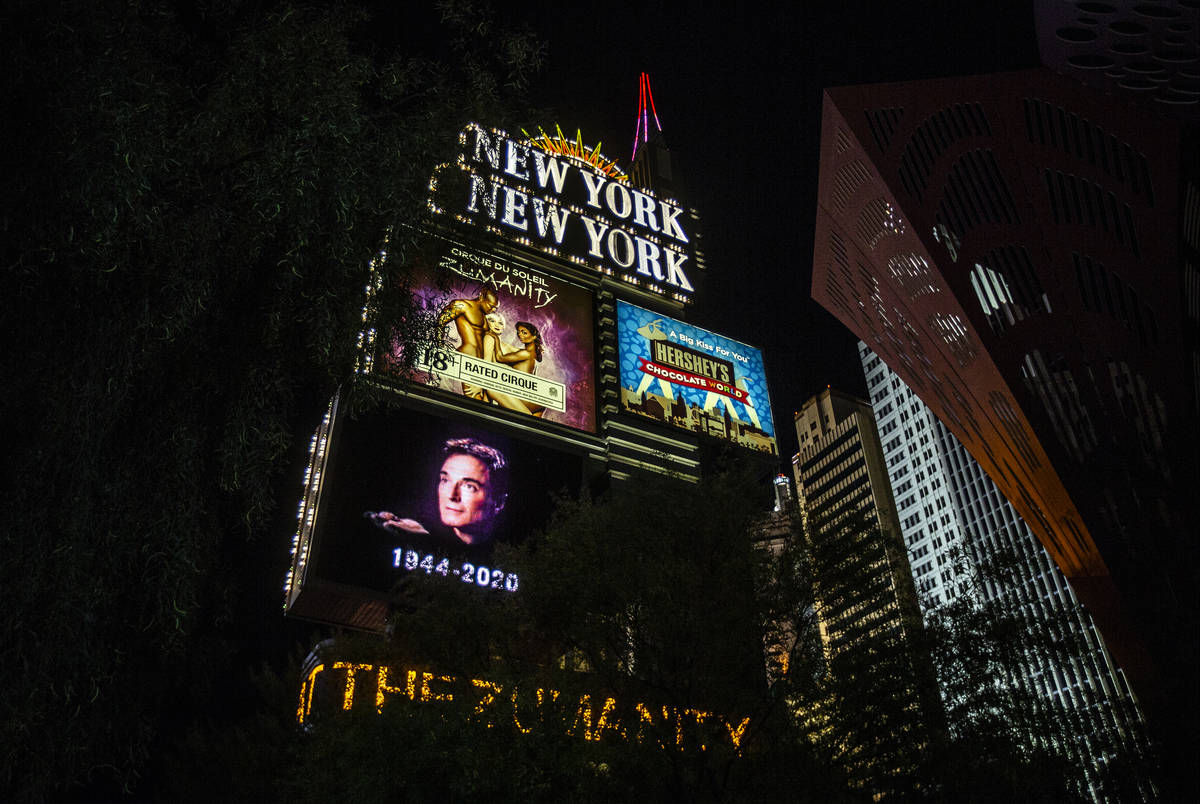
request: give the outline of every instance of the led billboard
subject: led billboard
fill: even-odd
[[[722,439],[753,449],[777,454],[777,448],[761,350],[642,308],[618,300],[617,321],[622,411],[650,418],[681,428]]]
[[[555,492],[577,492],[583,479],[583,457],[509,436],[477,421],[451,419],[415,410],[388,410],[350,418],[339,414],[330,435],[327,460],[319,470],[319,498],[306,552],[304,577],[291,612],[316,619],[339,621],[338,607],[328,605],[329,589],[335,589],[339,598],[383,601],[399,581],[416,575],[424,583],[464,585],[483,594],[504,595],[520,590],[521,577],[492,560],[495,544],[517,544],[549,520]],[[384,607],[378,606],[371,622],[345,622],[356,627],[382,627]]]
[[[445,327],[445,349],[417,345],[418,380],[474,400],[590,432],[595,430],[593,300],[590,292],[521,261],[499,257],[449,241],[441,241],[433,262],[415,265],[410,279],[419,306]],[[395,373],[399,355],[408,345],[386,338],[374,369],[384,374]]]

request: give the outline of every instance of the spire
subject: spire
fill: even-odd
[[[641,72],[639,79],[639,104],[636,127],[632,165],[629,173],[631,182],[636,187],[651,190],[669,197],[678,197],[682,190],[673,182],[671,158],[658,118],[650,86],[650,80],[647,72]]]
[[[642,71],[639,78],[639,107],[637,116],[635,137],[631,159],[636,159],[638,152],[642,145],[648,143],[651,137],[650,124],[652,118],[656,136],[662,137],[662,130],[657,115],[651,90],[648,73]]]

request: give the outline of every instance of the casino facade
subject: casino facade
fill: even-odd
[[[627,176],[615,161],[583,143],[582,136],[512,134],[470,122],[459,133],[457,160],[432,171],[428,221],[416,232],[422,245],[395,275],[378,259],[374,287],[402,280],[436,336],[422,343],[409,342],[374,317],[368,293],[359,377],[333,400],[312,442],[283,604],[288,616],[366,631],[385,629],[389,589],[408,572],[518,594],[521,579],[491,564],[487,551],[444,548],[436,538],[451,525],[445,511],[460,504],[455,491],[433,492],[450,443],[481,444],[501,457],[490,478],[505,477],[503,500],[492,498],[488,539],[517,545],[549,519],[552,494],[596,491],[647,472],[697,479],[708,451],[730,442],[773,463],[778,451],[760,350],[684,322],[690,301],[701,291],[705,266],[697,215],[674,195],[672,167],[643,75],[643,99],[633,160]],[[346,415],[360,389],[390,394],[390,404],[363,414]]]

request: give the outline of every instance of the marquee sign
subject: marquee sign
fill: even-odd
[[[751,723],[750,717],[729,717],[700,709],[655,705],[639,701],[621,702],[609,695],[589,693],[571,694],[533,685],[507,687],[493,680],[443,675],[420,669],[339,661],[317,664],[303,678],[296,715],[299,723],[305,724],[317,710],[384,712],[385,707],[457,703],[470,703],[471,718],[490,727],[509,727],[522,734],[555,732],[593,742],[644,742],[663,750],[702,751],[722,746],[738,755]]]
[[[432,208],[516,241],[604,274],[622,277],[632,283],[680,301],[689,301],[695,289],[691,278],[696,252],[690,214],[678,203],[634,187],[580,158],[545,152],[534,141],[514,139],[503,132],[470,124],[461,132],[458,165],[466,174],[467,182],[462,194],[448,198],[437,195]],[[439,189],[436,176],[433,189]]]

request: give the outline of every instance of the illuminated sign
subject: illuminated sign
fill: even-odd
[[[338,608],[321,601],[332,587],[347,600],[378,601],[371,622],[344,622],[355,627],[383,628],[381,603],[397,583],[408,578],[424,584],[457,584],[487,597],[519,592],[521,578],[492,559],[496,543],[518,543],[549,520],[555,492],[576,492],[583,478],[583,458],[513,438],[477,422],[458,421],[412,410],[387,410],[351,418],[338,413],[331,434],[321,448],[328,454],[323,466],[314,467],[317,499],[311,530],[301,545],[306,565],[289,602],[293,614],[338,622]]]
[[[420,372],[416,379],[480,402],[588,431],[595,430],[593,302],[591,293],[522,262],[502,258],[444,240],[433,264],[414,266],[409,278],[420,307],[446,327],[446,349],[418,346],[416,361]],[[393,373],[404,344],[385,337],[373,370],[378,373]]]
[[[608,177],[624,181],[629,177],[622,173],[614,160],[609,159],[600,153],[600,144],[590,149],[584,145],[581,132],[577,128],[575,141],[567,139],[560,126],[556,126],[557,136],[548,135],[539,125],[536,138],[522,128],[522,132],[535,146],[548,153],[571,156],[584,161]]]
[[[587,693],[569,695],[543,686],[508,686],[493,681],[442,675],[422,670],[338,661],[327,667],[320,663],[303,678],[296,718],[303,724],[313,715],[314,699],[323,698],[341,711],[372,707],[381,713],[385,706],[410,703],[467,702],[472,704],[471,716],[488,727],[508,726],[525,735],[542,728],[593,742],[607,740],[647,742],[661,749],[704,751],[723,743],[738,752],[750,724],[750,718],[730,718],[698,709],[651,705],[641,702],[626,706],[610,696]]]
[[[676,202],[633,187],[584,160],[546,152],[534,142],[516,140],[501,132],[471,124],[462,132],[459,165],[468,175],[463,197],[436,199],[434,211],[449,212],[458,218],[607,275],[619,276],[648,289],[686,302],[695,290],[688,272],[693,269],[695,248],[684,208]]]
[[[622,411],[651,418],[680,428],[724,439],[750,448],[775,454],[777,450],[761,350],[636,306],[618,300],[617,317]]]

